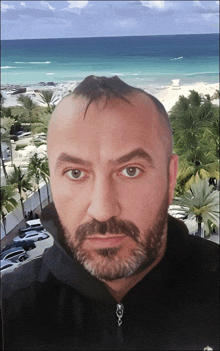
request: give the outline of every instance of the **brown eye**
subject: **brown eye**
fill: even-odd
[[[139,168],[135,167],[128,167],[126,168],[120,173],[124,176],[129,178],[133,178],[138,176],[140,174],[141,170]]]

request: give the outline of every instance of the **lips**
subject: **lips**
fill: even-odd
[[[88,241],[90,245],[97,247],[113,247],[121,244],[126,236],[124,235],[106,235],[102,236],[97,235],[89,237],[86,240]]]

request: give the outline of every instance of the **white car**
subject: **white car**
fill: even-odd
[[[34,241],[38,241],[43,240],[49,238],[50,234],[46,232],[46,230],[39,232],[38,232],[34,230],[32,231],[30,231],[22,233],[14,238],[13,240],[15,243],[25,241],[31,240]]]
[[[1,252],[0,257],[1,267],[5,261],[9,260],[15,262],[20,262],[25,261],[28,257],[27,253],[26,252],[22,246],[18,246],[20,247],[12,247]]]
[[[31,136],[31,132],[25,132],[19,135],[18,136],[19,140],[20,139]]]
[[[1,261],[0,272],[1,276],[6,273],[8,273],[13,272],[15,268],[16,268],[23,264],[20,262],[13,262],[9,260],[6,259]]]

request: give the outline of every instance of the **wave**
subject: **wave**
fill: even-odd
[[[2,66],[1,69],[6,69],[17,68],[19,67],[9,66]]]
[[[178,60],[183,58],[183,56],[180,57],[171,59],[169,60]]]
[[[53,75],[55,73],[45,73],[48,75]]]
[[[111,75],[124,76],[124,74],[122,73],[111,73]]]
[[[48,64],[52,63],[49,61],[45,61],[47,62],[27,62],[30,64]]]
[[[202,75],[207,76],[216,75],[220,73],[216,71],[217,72],[197,72],[193,73],[185,74],[185,76],[190,77],[198,76]]]
[[[45,61],[47,62],[13,62],[17,64],[17,63],[20,64],[48,64],[52,63],[49,61]]]

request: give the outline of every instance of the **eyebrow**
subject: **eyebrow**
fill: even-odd
[[[120,164],[123,163],[127,162],[133,159],[134,158],[140,158],[146,160],[153,168],[154,166],[153,160],[152,158],[144,149],[140,148],[138,148],[121,157],[117,159],[116,160],[115,162]]]
[[[120,164],[128,162],[135,158],[140,158],[145,160],[149,163],[151,167],[154,167],[154,164],[152,158],[144,149],[140,148],[133,150],[127,154],[124,155],[115,160],[110,160],[110,163],[114,164],[116,163]],[[61,153],[61,154],[58,158],[55,167],[56,169],[60,167],[65,162],[77,164],[89,167],[93,166],[92,165],[92,163],[86,160],[81,159],[81,158],[70,155],[66,153]]]
[[[58,158],[55,167],[56,169],[60,167],[62,164],[66,162],[73,163],[86,166],[89,167],[92,165],[91,162],[81,159],[81,158],[69,155],[66,153],[61,153],[61,154]]]

